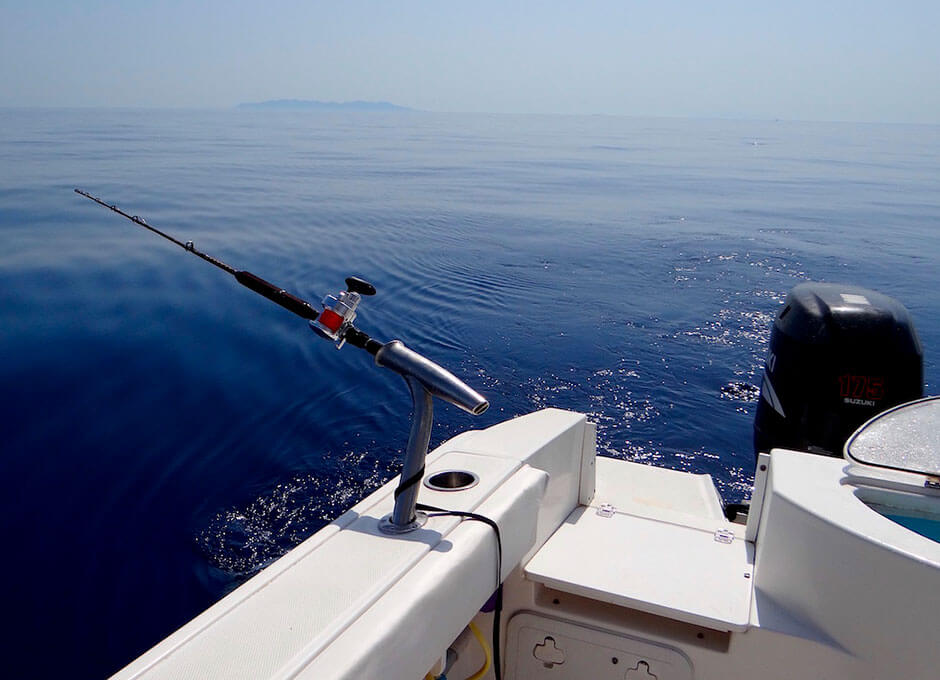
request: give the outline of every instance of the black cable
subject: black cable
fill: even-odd
[[[503,601],[503,587],[501,575],[502,569],[502,546],[500,530],[497,523],[486,516],[471,512],[448,510],[418,503],[415,509],[435,513],[430,516],[454,516],[481,522],[486,524],[494,530],[497,544],[497,582],[496,597],[494,605],[494,618],[492,638],[494,671],[496,680],[501,680],[500,645],[500,618]]]
[[[409,488],[414,486],[419,483],[423,479],[425,471],[425,467],[423,464],[421,468],[408,478],[400,482],[400,483],[396,488],[394,492],[394,499],[397,501],[400,495],[406,492]],[[409,519],[414,519],[413,517]]]

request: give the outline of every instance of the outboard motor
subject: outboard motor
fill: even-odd
[[[923,366],[922,349],[909,314],[904,306],[890,297],[864,288],[839,284],[803,283],[793,288],[776,318],[771,336],[754,426],[755,454],[780,447],[840,457],[845,441],[861,424],[885,409],[923,396]]]

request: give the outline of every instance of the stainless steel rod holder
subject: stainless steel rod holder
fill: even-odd
[[[421,479],[412,479],[423,470],[428,449],[433,418],[433,396],[452,404],[473,415],[480,415],[490,406],[485,398],[441,366],[406,347],[401,341],[393,340],[382,346],[375,355],[375,364],[399,373],[405,380],[411,393],[413,402],[412,423],[401,476],[402,483],[413,481],[398,492],[393,512],[380,523],[380,529],[386,533],[398,534],[413,531],[424,524],[426,517],[415,511]]]

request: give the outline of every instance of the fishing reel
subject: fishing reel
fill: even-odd
[[[310,326],[313,331],[322,337],[335,343],[338,350],[344,345],[350,334],[359,332],[352,326],[357,314],[356,310],[361,302],[363,296],[375,296],[376,290],[373,285],[357,277],[348,277],[345,281],[347,289],[334,295],[328,295],[322,300],[323,310],[316,319],[310,320]]]

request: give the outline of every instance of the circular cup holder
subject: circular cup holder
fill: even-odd
[[[435,473],[423,481],[424,485],[431,490],[448,492],[455,491],[460,491],[471,488],[478,484],[479,480],[478,476],[472,472],[461,470],[448,470]]]

